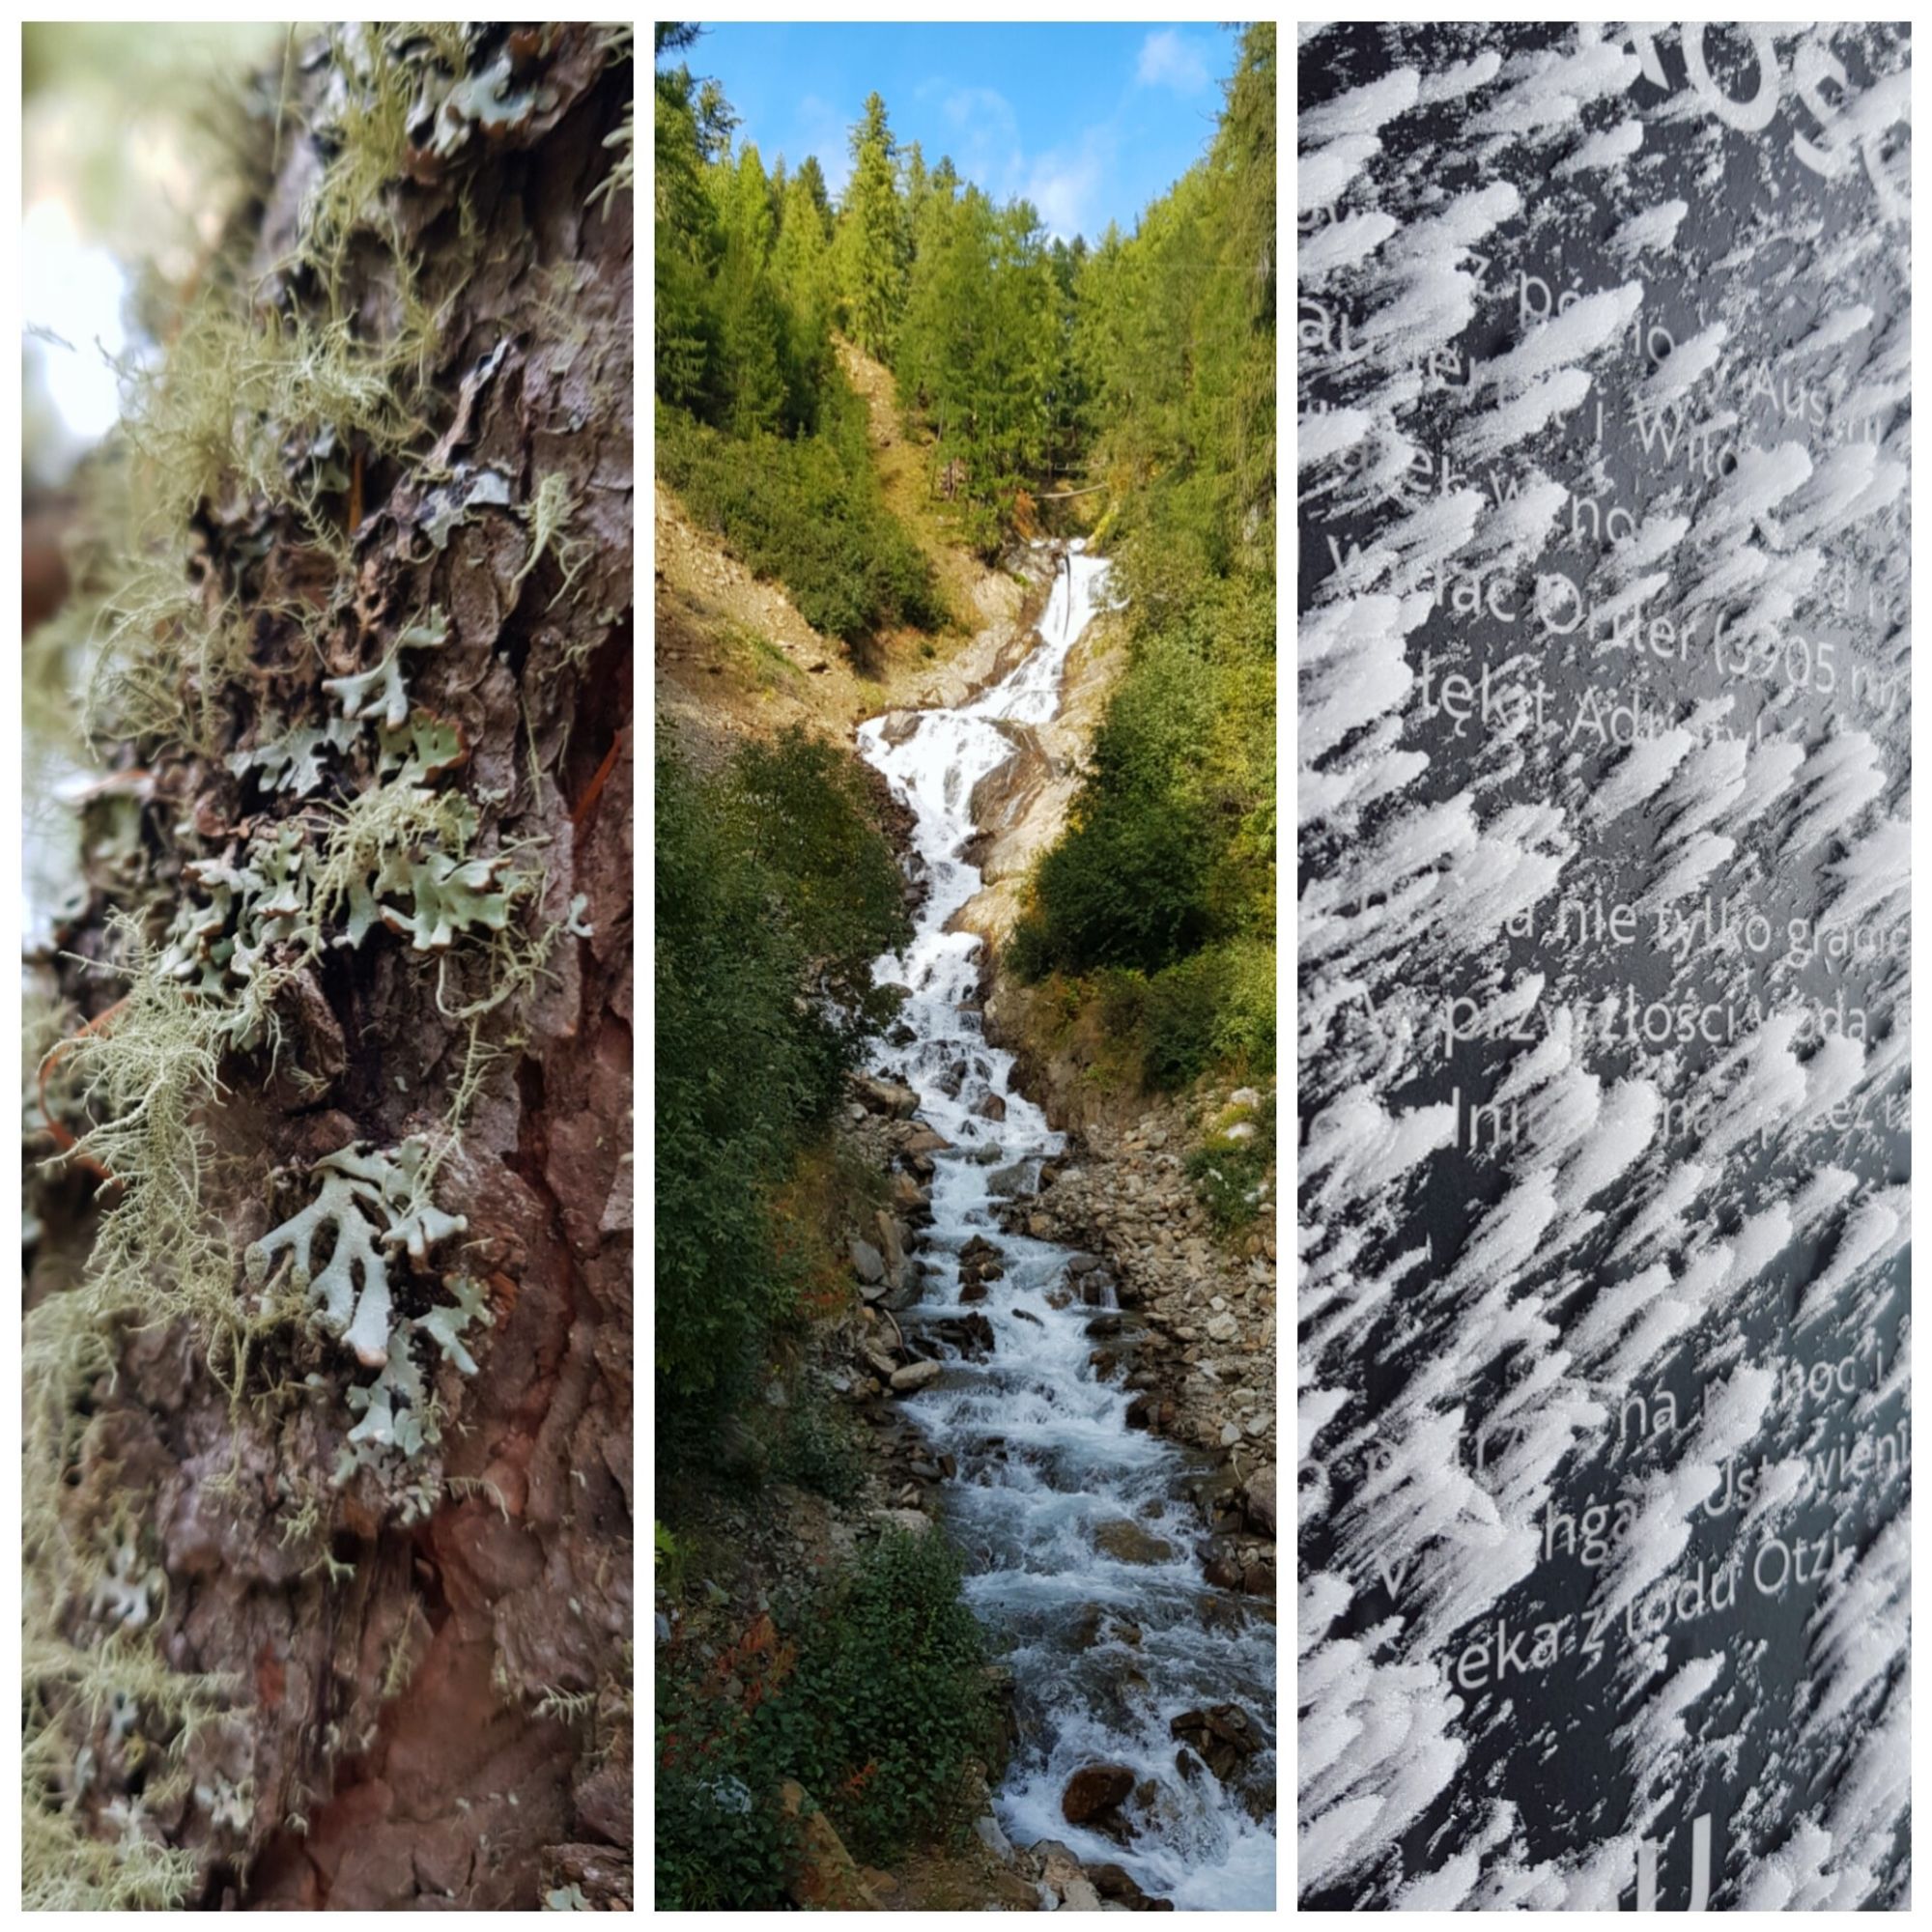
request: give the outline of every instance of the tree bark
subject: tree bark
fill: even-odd
[[[166,1577],[142,1638],[172,1673],[231,1679],[221,1715],[177,1746],[188,1775],[149,1780],[140,1823],[126,1823],[142,1774],[102,1715],[53,1695],[55,1722],[94,1766],[65,1815],[94,1840],[130,1830],[196,1857],[188,1904],[326,1909],[533,1908],[559,1888],[593,1905],[631,1902],[633,224],[629,191],[608,191],[633,79],[607,29],[536,26],[469,29],[470,88],[425,60],[410,71],[429,103],[405,166],[345,250],[335,311],[379,333],[393,308],[399,251],[439,320],[422,433],[400,454],[344,450],[352,583],[332,575],[296,518],[239,492],[198,512],[210,576],[242,598],[250,659],[218,684],[216,756],[129,743],[118,762],[145,774],[139,842],[145,879],[170,881],[229,840],[325,802],[268,796],[223,759],[258,744],[265,714],[326,716],[321,683],[377,668],[418,612],[447,612],[446,641],[410,659],[412,702],[460,732],[465,754],[450,777],[478,813],[477,850],[522,854],[535,885],[510,913],[528,939],[569,921],[528,993],[473,1025],[449,1015],[485,993],[483,952],[465,937],[439,958],[380,928],[355,948],[329,944],[282,999],[283,1047],[232,1053],[199,1120],[213,1151],[202,1196],[237,1256],[311,1196],[315,1161],[356,1141],[384,1150],[442,1129],[467,1081],[472,1088],[436,1184],[436,1205],[468,1224],[431,1268],[412,1267],[398,1303],[414,1315],[439,1304],[441,1269],[483,1283],[493,1325],[468,1333],[475,1374],[436,1367],[442,1435],[423,1513],[370,1470],[331,1476],[353,1417],[345,1391],[370,1378],[337,1341],[310,1330],[265,1336],[238,1386],[192,1319],[113,1324],[59,1469],[62,1535],[85,1548],[130,1503],[139,1549]],[[264,303],[321,313],[316,278],[288,265],[330,144],[312,131],[337,79],[330,57],[297,53],[251,258]],[[68,1164],[35,1183],[42,1222],[29,1302],[85,1281],[87,1223],[113,1205],[114,1183]],[[105,960],[126,884],[90,860],[88,909],[61,937],[69,952]],[[107,1640],[98,1605],[55,1599],[53,1635],[81,1653]],[[85,1021],[108,1009],[113,982],[68,963],[61,989]],[[509,488],[450,520],[450,481],[489,470]],[[318,662],[288,611],[340,597]],[[551,478],[568,514],[538,546],[538,495]],[[139,1720],[158,1765],[170,1740],[150,1707]],[[359,781],[354,753],[330,779],[339,808]]]

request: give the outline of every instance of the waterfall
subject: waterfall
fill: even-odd
[[[1058,1838],[1086,1862],[1112,1861],[1179,1910],[1271,1907],[1277,1847],[1271,1820],[1252,1818],[1236,1791],[1176,1743],[1169,1726],[1183,1712],[1233,1702],[1250,1717],[1264,1744],[1245,1774],[1256,1784],[1274,1777],[1274,1606],[1208,1586],[1193,1550],[1204,1530],[1185,1486],[1212,1462],[1126,1425],[1128,1391],[1095,1374],[1090,1329],[1108,1313],[1067,1286],[1070,1248],[1001,1231],[999,1208],[1037,1189],[1039,1164],[1065,1145],[1037,1106],[1011,1087],[1013,1055],[987,1042],[978,1009],[980,940],[951,925],[982,882],[965,859],[975,786],[1015,753],[1001,723],[1044,724],[1057,713],[1065,660],[1102,601],[1107,565],[1076,544],[1061,555],[1036,646],[1009,675],[965,706],[875,719],[859,727],[858,747],[916,815],[915,846],[930,886],[911,945],[877,963],[879,980],[909,988],[901,1016],[913,1037],[881,1052],[876,1068],[918,1092],[923,1117],[952,1147],[936,1158],[923,1284],[898,1320],[914,1333],[938,1321],[983,1315],[995,1346],[976,1360],[944,1344],[945,1376],[904,1406],[936,1448],[957,1462],[945,1496],[951,1532],[967,1553],[967,1596],[1014,1678],[1022,1736],[994,1806],[1014,1843]],[[1126,1766],[1136,1778],[1123,1838],[1065,1822],[1061,1798],[1074,1773],[1092,1765]],[[962,1299],[961,1249],[989,1242],[999,1273]]]

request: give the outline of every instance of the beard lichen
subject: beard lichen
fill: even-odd
[[[231,1846],[252,1830],[254,1789],[241,1764],[196,1757],[196,1739],[238,1732],[242,1683],[170,1662],[165,1570],[123,1523],[89,1520],[72,1499],[128,1368],[130,1339],[225,1395],[236,1444],[229,1474],[196,1478],[208,1498],[246,1510],[340,1581],[330,1532],[340,1489],[355,1482],[384,1518],[410,1520],[474,1479],[443,1476],[438,1448],[493,1317],[478,1280],[438,1265],[467,1224],[437,1199],[485,1081],[523,1030],[562,939],[586,933],[581,907],[546,920],[546,853],[495,822],[507,791],[462,790],[468,738],[413,690],[453,633],[423,588],[458,523],[495,510],[522,517],[528,548],[500,588],[506,611],[546,557],[567,593],[591,555],[565,475],[535,475],[528,503],[513,505],[511,476],[448,462],[459,430],[430,448],[430,418],[448,414],[432,380],[478,231],[467,176],[514,126],[544,110],[543,90],[484,50],[493,29],[439,24],[349,28],[325,41],[309,106],[274,102],[276,159],[301,124],[317,156],[298,204],[252,184],[273,234],[248,215],[156,327],[166,354],[123,369],[124,429],[92,468],[71,607],[34,650],[83,694],[86,737],[116,766],[119,856],[92,849],[76,929],[88,935],[83,969],[112,980],[104,1011],[81,990],[35,1041],[55,1152],[46,1173],[96,1178],[85,1269],[30,1307],[24,1321],[24,1884],[30,1909],[180,1906],[192,1894],[208,1855],[168,1842],[191,1812],[202,1835]],[[444,1093],[384,1134],[294,1165],[306,1199],[243,1249],[269,1161],[243,1150],[294,1089],[312,1108],[337,1079],[308,1025],[350,975],[367,988],[379,950],[385,974],[419,977],[457,1042]],[[449,496],[379,596],[365,496],[403,477],[421,499]],[[462,245],[439,250],[433,295],[402,217],[432,162]],[[267,1509],[243,1466],[242,1430],[267,1418],[320,1453],[276,1473]],[[635,166],[625,130],[605,203]]]

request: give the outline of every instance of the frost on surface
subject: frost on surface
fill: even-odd
[[[1302,30],[1298,241],[1300,1289],[1300,1905],[1361,1910],[1873,1909],[1908,1900],[1905,1496],[1909,1480],[1909,43],[1902,27],[1343,24]]]

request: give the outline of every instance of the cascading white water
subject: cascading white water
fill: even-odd
[[[1076,545],[1062,558],[1035,649],[1006,677],[965,707],[892,715],[861,725],[858,746],[916,815],[915,844],[930,885],[911,946],[878,963],[879,980],[910,988],[901,1015],[913,1037],[881,1053],[877,1068],[917,1091],[923,1116],[952,1148],[937,1156],[922,1297],[898,1317],[907,1328],[980,1313],[990,1322],[996,1347],[981,1360],[949,1357],[943,1379],[906,1405],[923,1433],[958,1465],[947,1497],[952,1532],[969,1555],[968,1596],[1014,1673],[1023,1735],[995,1809],[1016,1844],[1056,1837],[1087,1861],[1113,1861],[1179,1909],[1255,1908],[1273,1904],[1276,1836],[1197,1760],[1183,1776],[1169,1722],[1187,1710],[1232,1701],[1251,1716],[1266,1744],[1246,1774],[1255,1783],[1274,1778],[1274,1640],[1267,1610],[1207,1584],[1192,1549],[1202,1527],[1182,1486],[1190,1467],[1179,1449],[1126,1426],[1127,1392],[1094,1374],[1088,1326],[1101,1312],[1062,1290],[1072,1250],[999,1229],[999,1200],[1037,1188],[1039,1161],[1064,1147],[1038,1108],[1011,1088],[1012,1055],[986,1042],[977,1007],[980,939],[951,924],[982,882],[961,853],[971,837],[974,788],[1015,753],[1000,722],[1043,724],[1057,713],[1065,658],[1095,611],[1107,566]],[[1125,1842],[1065,1822],[1061,1797],[1076,1771],[1100,1764],[1131,1767],[1139,1789],[1124,1810],[1133,1832]],[[1004,1274],[973,1307],[960,1300],[959,1251],[978,1236],[994,1244]],[[997,1122],[978,1111],[989,1094],[1005,1103]],[[1104,1638],[1088,1642],[1096,1606]]]

